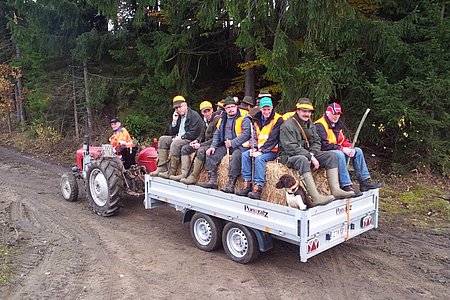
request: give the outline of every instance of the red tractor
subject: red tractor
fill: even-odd
[[[83,148],[79,149],[76,156],[77,166],[73,167],[71,172],[64,173],[61,178],[60,186],[63,197],[66,201],[72,202],[78,200],[78,188],[77,179],[83,179],[85,190],[90,205],[95,213],[102,216],[113,216],[119,211],[121,198],[126,194],[137,196],[143,196],[145,191],[144,179],[144,175],[153,171],[156,169],[157,153],[155,147],[146,147],[140,150],[136,158],[137,148],[123,149],[118,151],[110,145],[102,145],[102,147],[89,147],[89,140],[86,134]]]

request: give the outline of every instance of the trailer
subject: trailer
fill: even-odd
[[[362,196],[334,201],[325,206],[319,206],[304,211],[261,200],[256,200],[194,185],[188,185],[175,181],[147,175],[145,177],[145,196],[144,203],[146,210],[168,205],[183,213],[182,223],[190,222],[190,230],[195,246],[204,251],[214,251],[222,246],[229,258],[236,262],[245,264],[254,261],[260,253],[270,250],[273,246],[273,239],[283,240],[299,247],[299,257],[301,262],[305,262],[310,258],[367,231],[378,227],[378,203],[379,189],[364,192]]]

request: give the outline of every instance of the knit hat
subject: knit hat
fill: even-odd
[[[185,98],[183,96],[179,95],[178,95],[173,98],[173,106],[174,108],[178,107],[184,102],[186,102]]]
[[[120,122],[119,118],[115,117],[113,117],[110,121],[110,123],[115,123]]]
[[[342,110],[341,106],[337,103],[333,102],[334,103],[329,104],[327,107],[326,111],[328,111],[332,113],[334,115],[338,114],[342,114],[343,113]]]
[[[226,97],[223,103],[223,106],[226,107],[228,105],[232,105],[230,104],[236,105],[236,103],[234,99],[232,98],[234,97],[229,96],[227,97]]]
[[[203,112],[204,109],[212,109],[212,105],[211,102],[207,101],[203,101],[202,103],[201,101],[200,108],[199,106],[201,112]]]
[[[273,107],[273,103],[271,98],[267,97],[264,97],[260,99],[260,105],[258,105],[262,108],[266,106]]]
[[[313,106],[311,101],[307,98],[299,98],[296,105],[296,109],[300,109],[306,111],[310,111],[314,112],[315,110]]]

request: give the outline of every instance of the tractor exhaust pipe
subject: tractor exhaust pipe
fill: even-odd
[[[84,156],[90,155],[89,154],[89,138],[88,121],[88,115],[85,115],[84,121],[84,141],[83,146]]]

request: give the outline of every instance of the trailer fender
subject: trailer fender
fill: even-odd
[[[196,212],[195,210],[191,210],[187,209],[183,214],[182,219],[182,224],[184,224],[190,222],[193,216]]]
[[[273,239],[271,235],[265,232],[260,231],[256,229],[248,227],[255,233],[259,246],[260,253],[261,252],[265,252],[273,248]]]

